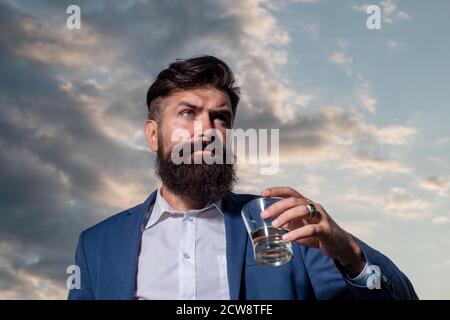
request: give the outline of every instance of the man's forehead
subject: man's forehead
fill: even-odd
[[[175,92],[170,96],[170,100],[174,103],[177,103],[181,101],[187,101],[194,104],[201,106],[210,104],[218,106],[225,105],[230,105],[230,100],[228,94],[225,92],[215,88],[198,88],[196,89],[179,91]]]

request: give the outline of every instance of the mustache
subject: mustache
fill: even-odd
[[[176,145],[176,147],[180,149],[179,154],[180,158],[184,156],[184,151],[186,150],[190,150],[190,154],[192,154],[197,151],[205,151],[206,148],[212,144],[218,144],[213,147],[214,148],[210,147],[211,154],[214,156],[216,152],[217,149],[222,151],[222,154],[225,154],[226,150],[226,149],[223,143],[219,140],[219,141],[220,142],[200,140],[202,141],[186,142]],[[172,147],[172,149],[168,152],[170,153],[173,151],[174,147]]]

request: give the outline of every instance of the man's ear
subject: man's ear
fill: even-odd
[[[153,152],[157,152],[158,148],[158,125],[156,121],[148,119],[146,123],[144,128],[144,132],[146,137],[147,143],[149,147]]]

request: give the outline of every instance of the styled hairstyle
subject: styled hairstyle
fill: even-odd
[[[213,56],[200,56],[188,59],[178,59],[174,62],[170,64],[168,68],[161,71],[148,90],[147,95],[148,118],[159,122],[163,113],[164,102],[164,98],[175,92],[180,91],[200,88],[203,87],[213,87],[227,93],[230,98],[233,116],[235,115],[239,100],[240,88],[234,86],[235,79],[231,70],[225,62]]]

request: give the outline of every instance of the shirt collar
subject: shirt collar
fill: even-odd
[[[152,212],[148,221],[146,225],[145,229],[147,229],[154,225],[161,217],[165,212],[169,213],[171,215],[193,215],[213,209],[217,210],[223,217],[222,204],[222,198],[212,203],[208,204],[202,209],[193,209],[186,211],[181,211],[173,209],[162,196],[159,188],[158,188],[156,197]]]

